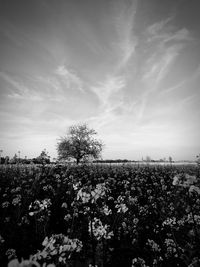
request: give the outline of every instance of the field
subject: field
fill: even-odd
[[[96,266],[100,267],[137,266],[162,266],[200,266],[200,190],[199,169],[196,165],[186,166],[136,166],[132,165],[110,166],[103,165],[61,166],[57,165],[43,166],[34,166],[17,165],[13,166],[1,166],[0,172],[0,266],[30,266]]]

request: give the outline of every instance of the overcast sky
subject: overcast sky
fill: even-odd
[[[81,122],[87,122],[89,126],[95,129],[105,144],[103,158],[118,158],[139,159],[148,155],[155,159],[171,156],[175,159],[194,159],[200,151],[200,33],[200,0],[194,0],[42,0],[0,0],[0,147],[5,155],[13,156],[16,151],[21,150],[21,156],[36,157],[45,147],[52,157],[57,157],[56,144],[59,137],[65,135],[68,126]]]

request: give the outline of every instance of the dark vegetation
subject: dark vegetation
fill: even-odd
[[[89,264],[106,267],[131,266],[199,266],[200,236],[200,207],[199,170],[198,166],[127,166],[85,165],[72,167],[51,165],[43,166],[13,165],[6,165],[0,167],[0,260],[1,266],[7,266],[8,261],[18,256],[19,261],[32,255],[38,263],[43,264],[53,263],[57,266],[89,266]]]

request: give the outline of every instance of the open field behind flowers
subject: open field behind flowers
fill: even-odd
[[[116,166],[96,165],[70,166],[31,166],[19,165],[10,167],[1,167],[0,172],[0,266],[20,267],[31,266],[96,266],[100,267],[137,266],[162,266],[200,266],[200,185],[199,168],[195,166],[136,166],[132,165]]]

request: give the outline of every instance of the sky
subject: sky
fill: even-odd
[[[37,157],[45,147],[51,157],[57,157],[56,145],[60,137],[66,135],[69,126],[79,123],[87,123],[90,128],[94,128],[105,145],[102,155],[104,159],[125,159],[136,160],[150,156],[153,160],[171,156],[175,160],[189,159],[193,161],[200,152],[200,88],[200,0],[61,0],[0,0],[0,148],[4,154],[13,157],[19,150],[21,157]]]

